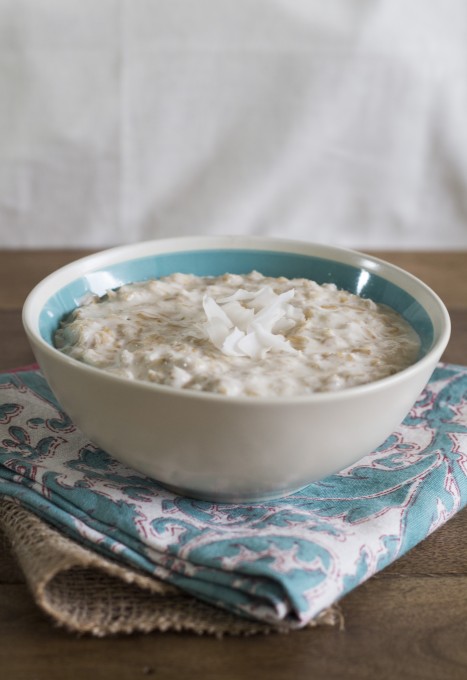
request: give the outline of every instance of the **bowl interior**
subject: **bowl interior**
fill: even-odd
[[[175,272],[207,276],[215,276],[227,273],[246,274],[254,269],[266,276],[284,276],[290,278],[301,277],[313,279],[319,283],[335,283],[337,287],[390,306],[402,315],[417,332],[421,340],[420,358],[426,354],[433,345],[435,333],[432,321],[424,306],[402,287],[367,269],[347,263],[312,255],[251,249],[206,249],[154,254],[110,264],[86,273],[62,287],[48,299],[39,314],[39,333],[48,344],[53,345],[53,336],[61,319],[78,305],[86,294],[92,293],[101,296],[107,291],[127,283],[162,277]]]

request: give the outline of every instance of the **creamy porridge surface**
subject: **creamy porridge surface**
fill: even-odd
[[[64,353],[88,364],[127,378],[152,382],[173,387],[231,395],[258,396],[288,396],[337,390],[374,381],[403,370],[417,359],[420,345],[418,335],[404,319],[390,308],[338,289],[334,284],[319,284],[307,279],[269,278],[253,271],[247,275],[226,274],[219,277],[202,277],[177,273],[161,279],[125,285],[101,298],[94,297],[87,300],[63,321],[55,337],[56,346]]]

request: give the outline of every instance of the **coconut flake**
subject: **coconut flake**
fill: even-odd
[[[257,297],[264,289],[257,292],[249,292],[243,289],[239,289],[234,293],[227,297],[221,299],[219,302],[221,304],[227,303],[232,301],[247,300],[251,300]]]
[[[226,355],[235,356],[248,356],[255,359],[260,359],[270,350],[278,352],[298,353],[279,331],[290,330],[303,316],[302,312],[289,303],[295,294],[293,289],[277,295],[269,285],[256,292],[249,292],[239,288],[234,294],[216,302],[212,297],[205,295],[203,299],[203,306],[207,319],[205,326],[208,336],[212,343]]]
[[[254,310],[244,306],[237,301],[233,301],[225,304],[222,309],[235,327],[245,330],[253,322],[255,314]]]
[[[233,324],[230,319],[227,315],[222,309],[215,301],[212,297],[205,295],[203,298],[203,307],[206,315],[209,321],[216,319],[225,324],[229,328],[233,326]]]

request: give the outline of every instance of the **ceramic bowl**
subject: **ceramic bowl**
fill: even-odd
[[[61,405],[88,438],[118,460],[184,495],[215,501],[238,502],[281,497],[352,464],[381,444],[403,419],[426,384],[449,339],[450,323],[446,308],[434,292],[409,273],[373,257],[345,249],[264,237],[194,237],[160,240],[114,248],[78,260],[54,272],[35,287],[25,302],[22,321],[38,363]],[[88,292],[100,295],[123,284],[180,272],[207,275],[246,273],[254,269],[268,276],[307,277],[322,283],[331,281],[341,288],[391,306],[408,320],[421,338],[421,351],[416,363],[394,375],[372,383],[339,391],[292,397],[232,397],[160,386],[118,377],[71,359],[53,347],[53,335],[62,317],[76,307]]]

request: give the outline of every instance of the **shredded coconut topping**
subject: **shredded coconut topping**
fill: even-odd
[[[279,331],[287,331],[303,318],[303,312],[289,303],[295,293],[294,288],[278,295],[269,286],[265,286],[257,292],[249,292],[240,288],[233,294],[216,302],[213,298],[207,295],[203,296],[203,306],[207,319],[205,326],[209,338],[214,345],[228,356],[248,356],[254,359],[262,359],[268,351],[299,353]]]

